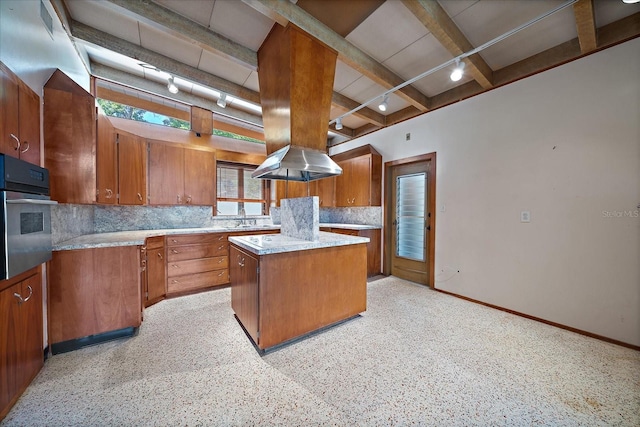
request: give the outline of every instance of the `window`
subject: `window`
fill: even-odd
[[[152,112],[142,109],[120,103],[99,98],[97,98],[97,103],[106,115],[153,124],[157,124],[181,129],[190,130],[190,123],[187,121]]]
[[[265,196],[269,194],[268,187],[268,181],[264,180],[251,178],[251,175],[255,168],[250,166],[218,162],[217,171],[217,215],[241,215],[243,211],[247,216],[254,215],[261,215],[266,214],[267,200]]]

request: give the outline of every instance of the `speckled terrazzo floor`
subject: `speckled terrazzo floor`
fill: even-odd
[[[147,426],[200,425],[205,426],[254,425],[311,426],[319,425],[358,426],[379,425],[464,426],[535,425],[558,426],[640,426],[640,353],[451,297],[392,277],[369,283],[368,311],[359,318],[261,357],[255,351],[231,314],[229,289],[165,301],[147,310],[145,321],[138,336],[52,357],[1,426]]]

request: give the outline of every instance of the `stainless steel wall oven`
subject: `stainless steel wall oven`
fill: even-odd
[[[57,204],[49,198],[49,170],[15,158],[0,153],[0,208],[1,219],[0,223],[2,242],[0,246],[0,279],[8,279],[51,259],[52,246],[51,225],[51,205]]]

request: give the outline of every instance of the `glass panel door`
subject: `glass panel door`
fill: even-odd
[[[396,256],[418,261],[426,261],[425,240],[425,229],[426,219],[425,215],[426,185],[426,173],[418,173],[414,174],[398,176],[396,182]]]

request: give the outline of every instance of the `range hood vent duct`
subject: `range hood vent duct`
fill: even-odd
[[[255,178],[301,181],[311,181],[342,174],[342,170],[327,154],[327,136],[337,58],[337,52],[331,49],[299,28],[291,24],[283,27],[276,23],[258,51],[258,73],[267,158],[251,176]]]
[[[342,170],[326,153],[302,147],[289,145],[282,148],[269,155],[265,161],[252,173],[252,178],[272,179],[276,179],[306,182],[329,177],[342,174]]]

